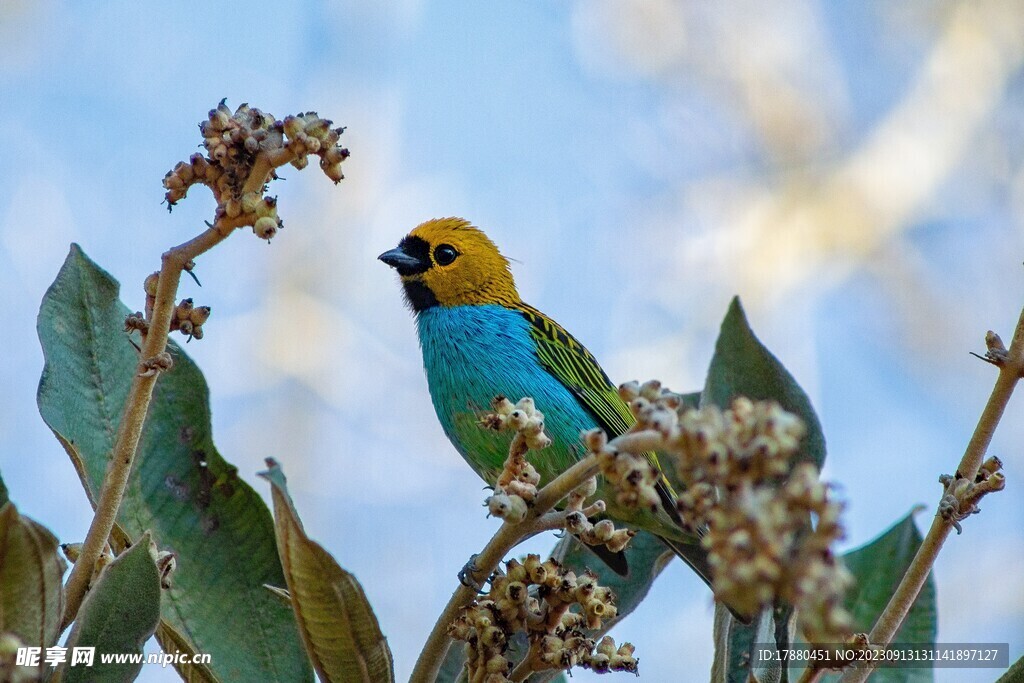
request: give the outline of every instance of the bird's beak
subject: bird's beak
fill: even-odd
[[[410,255],[399,247],[380,254],[378,259],[393,268],[397,270],[400,275],[408,275],[425,271],[424,266],[430,264],[425,264],[419,259]]]

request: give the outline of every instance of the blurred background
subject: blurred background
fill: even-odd
[[[730,296],[741,294],[755,331],[807,389],[823,423],[830,451],[824,473],[848,503],[846,549],[866,543],[920,502],[933,509],[941,490],[935,478],[958,463],[996,374],[967,351],[983,352],[986,329],[1010,336],[1024,298],[1024,3],[1005,1],[690,3],[644,0],[512,3],[360,2],[249,3],[232,7],[6,0],[0,6],[0,143],[8,160],[0,172],[0,288],[5,298],[0,470],[19,508],[69,542],[83,539],[91,513],[76,474],[36,412],[35,391],[43,361],[34,330],[39,302],[73,242],[122,282],[122,298],[133,310],[143,306],[142,283],[163,250],[198,233],[214,202],[199,190],[168,215],[159,184],[165,172],[201,142],[196,125],[220,99],[251,103],[280,117],[311,108],[347,127],[346,179],[336,188],[314,169],[275,184],[286,228],[270,246],[243,232],[199,260],[200,291],[186,278],[182,293],[214,308],[205,339],[186,347],[210,380],[214,434],[221,452],[264,497],[268,486],[254,477],[268,455],[282,460],[307,530],[360,578],[394,650],[398,677],[405,679],[462,566],[497,527],[483,515],[481,483],[446,441],[432,412],[411,317],[393,273],[375,258],[425,218],[459,214],[484,228],[511,258],[523,298],[560,321],[593,351],[614,381],[656,378],[681,391],[700,388]],[[1010,641],[1011,662],[1024,654],[1024,509],[1021,501],[1024,396],[1015,397],[991,449],[1003,458],[1009,483],[947,545],[938,561],[939,641]],[[710,594],[681,563],[672,563],[641,608],[612,633],[636,644],[644,680],[703,679],[712,657]],[[938,681],[993,680],[992,670],[936,670]],[[142,681],[177,680],[173,673],[145,666]],[[527,547],[543,553],[556,543],[550,534]]]

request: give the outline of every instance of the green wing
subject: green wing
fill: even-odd
[[[516,307],[531,324],[530,332],[535,342],[540,363],[579,399],[609,436],[613,438],[625,432],[635,423],[635,419],[615,387],[592,354],[563,328],[538,310],[520,302]],[[698,543],[691,541],[681,543],[661,538],[678,555],[710,586],[711,582],[710,567],[707,562],[707,551]],[[682,520],[676,506],[676,494],[663,474],[656,487],[664,511],[675,524],[698,538],[703,534],[702,530],[688,528]],[[749,624],[752,618],[726,606],[743,624]],[[652,452],[646,455],[660,471],[656,454]]]
[[[560,325],[538,310],[521,302],[517,307],[531,324],[531,334],[536,344],[538,356],[543,366],[568,389],[573,392],[586,408],[590,411],[610,439],[625,432],[635,423],[635,419],[615,387],[592,354]],[[664,509],[676,523],[682,525],[675,503],[675,493],[663,475],[657,487]],[[655,453],[649,453],[648,458],[661,471]]]
[[[531,324],[531,332],[541,364],[567,388],[575,394],[609,436],[613,438],[625,432],[634,424],[635,420],[627,405],[620,397],[616,389],[591,353],[558,324],[536,309],[521,303],[518,308]]]

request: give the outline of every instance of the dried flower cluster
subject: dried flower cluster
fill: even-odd
[[[579,577],[552,559],[542,561],[538,555],[528,555],[523,563],[513,559],[507,562],[505,572],[492,577],[489,592],[465,608],[449,629],[450,637],[465,642],[469,683],[503,683],[511,680],[513,665],[505,656],[511,639],[516,633],[525,632],[530,649],[517,670],[516,681],[525,678],[525,673],[548,670],[567,670],[577,665],[599,671],[637,671],[637,661],[633,656],[633,646],[627,643],[617,648],[611,638],[606,637],[599,643],[588,637],[583,629],[599,629],[604,621],[615,617],[617,613],[612,592],[596,583],[595,577],[589,573]]]
[[[496,482],[493,495],[488,498],[487,505],[491,514],[512,523],[519,523],[525,519],[529,504],[536,496],[541,476],[525,457],[530,449],[540,450],[550,445],[551,441],[544,432],[544,415],[536,408],[532,399],[527,397],[514,404],[503,396],[497,396],[492,403],[493,412],[483,418],[483,425],[496,431],[510,429],[516,432],[511,443],[508,457]]]
[[[998,457],[991,456],[982,463],[973,481],[957,472],[955,476],[941,474],[939,481],[945,489],[939,505],[939,514],[951,521],[958,534],[963,532],[960,522],[981,510],[976,505],[985,494],[1001,490],[1005,487],[1005,477],[1001,471],[1002,463]]]
[[[813,464],[791,465],[806,429],[801,420],[772,401],[755,402],[739,397],[725,412],[713,406],[697,409],[683,405],[678,396],[662,388],[659,382],[623,384],[619,392],[638,419],[630,433],[605,445],[597,435],[587,435],[591,450],[601,453],[605,477],[622,479],[635,487],[637,504],[650,505],[657,472],[651,473],[647,453],[654,450],[672,457],[678,479],[685,486],[676,503],[684,525],[703,535],[702,543],[708,548],[715,594],[734,609],[751,614],[782,599],[798,609],[798,625],[811,642],[839,642],[847,637],[853,620],[842,606],[843,595],[853,579],[831,551],[832,544],[844,535],[839,520],[842,506],[830,498]],[[812,530],[809,524],[812,517],[817,521]]]
[[[600,429],[593,429],[583,434],[583,440],[589,452],[596,455],[603,477],[616,489],[616,502],[621,506],[655,509],[661,504],[661,499],[655,487],[663,475],[644,445],[653,445],[658,439],[658,435],[654,433],[646,434],[635,431],[619,438],[614,446],[609,445],[607,435]],[[637,401],[634,401],[630,406],[636,416]],[[625,442],[623,447],[617,446],[621,442]]]
[[[212,309],[208,306],[195,306],[191,297],[181,300],[175,308],[171,317],[169,332],[179,331],[190,339],[202,339],[204,335],[203,326],[210,316]],[[155,272],[146,277],[144,284],[144,288],[146,295],[146,313],[138,312],[126,316],[125,323],[125,332],[138,330],[144,335],[148,332],[149,328],[148,320],[152,317],[153,308],[155,304],[159,277],[159,272]]]
[[[250,225],[256,235],[262,239],[270,240],[283,225],[277,214],[276,198],[264,196],[267,181],[276,178],[275,168],[289,162],[299,170],[308,164],[308,154],[320,156],[320,167],[335,184],[343,178],[341,164],[349,155],[349,151],[337,144],[344,128],[332,128],[332,122],[321,118],[314,112],[286,117],[283,121],[243,103],[234,113],[222,102],[200,126],[207,155],[198,153],[191,156],[188,162],[179,162],[163,179],[169,208],[182,199],[193,184],[204,184],[212,190],[218,203],[216,220],[230,219],[234,225]],[[264,161],[262,166],[256,165],[261,154]],[[253,184],[251,177],[254,171],[258,176]]]
[[[493,494],[486,500],[490,514],[511,523],[523,522],[538,491],[540,475],[526,457],[529,450],[540,450],[550,445],[552,440],[544,433],[544,417],[529,396],[514,404],[504,396],[497,396],[492,403],[493,412],[483,418],[482,425],[497,431],[513,429],[516,433],[510,445],[509,454],[497,479]],[[623,550],[635,533],[625,529],[616,529],[610,520],[603,520],[593,523],[589,519],[604,512],[607,506],[600,499],[585,506],[586,500],[595,494],[597,489],[597,478],[591,477],[568,495],[561,525],[587,544],[593,546],[604,545],[614,553]]]
[[[596,477],[591,477],[568,495],[566,505],[565,528],[586,544],[592,546],[604,545],[609,551],[616,553],[625,549],[631,539],[635,536],[635,531],[628,529],[616,529],[613,522],[606,518],[593,524],[589,519],[605,512],[606,504],[601,500],[597,500],[584,508],[585,501],[596,493],[597,487]]]

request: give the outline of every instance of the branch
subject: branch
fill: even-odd
[[[201,184],[209,187],[218,203],[215,222],[196,237],[165,252],[153,296],[152,306],[148,305],[145,324],[138,327],[143,334],[139,366],[131,384],[92,522],[65,587],[65,605],[61,623],[62,632],[74,620],[85,596],[97,561],[111,534],[134,461],[154,389],[160,373],[173,366],[173,360],[166,351],[168,336],[175,321],[176,298],[182,270],[191,268],[195,258],[219,244],[238,228],[250,225],[261,238],[269,239],[280,225],[274,199],[262,196],[277,167],[289,163],[304,167],[307,154],[319,154],[323,171],[336,182],[341,179],[340,165],[349,152],[336,144],[343,129],[330,129],[331,122],[321,119],[313,112],[279,121],[244,104],[233,115],[222,102],[201,126],[210,158],[195,153],[188,163],[180,162],[164,179],[169,207],[184,197],[190,185]]]
[[[591,453],[554,479],[539,491],[525,519],[519,523],[505,522],[479,554],[472,560],[478,569],[473,574],[486,577],[490,575],[506,555],[519,543],[541,532],[564,527],[564,514],[548,514],[555,505],[587,480],[596,475],[599,469],[597,457]],[[416,663],[409,683],[433,683],[452,641],[447,629],[458,616],[461,610],[476,598],[477,592],[472,586],[460,585],[455,591],[436,622]]]
[[[111,459],[96,506],[96,512],[81,549],[81,555],[74,565],[65,588],[65,606],[61,627],[62,631],[75,619],[89,585],[95,565],[112,531],[128,480],[159,372],[147,372],[146,360],[156,358],[165,352],[181,273],[186,263],[223,241],[234,229],[216,224],[197,237],[170,250],[163,255],[155,306],[143,344],[139,370],[134,376],[117,433]]]
[[[970,482],[976,479],[993,435],[1017,383],[1024,375],[1024,311],[1022,311],[1009,349],[1004,355],[996,354],[995,364],[999,366],[999,373],[990,396],[958,467],[956,476]],[[882,646],[888,645],[903,622],[926,580],[946,539],[957,520],[937,513],[932,524],[901,582],[869,635],[870,644]],[[864,683],[873,668],[867,667],[847,670],[841,679],[842,683]]]
[[[513,683],[521,683],[529,678],[529,676],[537,670],[535,663],[535,652],[534,647],[530,647],[526,656],[523,660],[519,662],[508,676],[509,680]]]
[[[809,666],[804,669],[797,683],[818,683],[825,674],[826,670]]]

